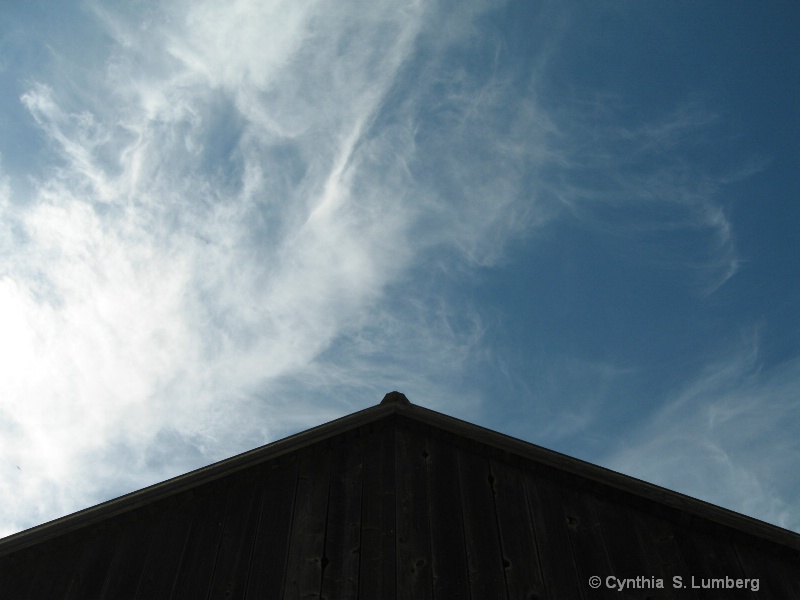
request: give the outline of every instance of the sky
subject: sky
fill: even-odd
[[[379,403],[386,391],[399,390],[420,405],[800,532],[800,109],[800,4],[793,2],[560,2],[441,0],[52,2],[11,0],[0,9],[0,536],[8,535]]]

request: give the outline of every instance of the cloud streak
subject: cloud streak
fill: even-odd
[[[719,121],[719,117],[698,103],[688,103],[665,115],[647,120],[628,117],[620,98],[602,96],[580,101],[572,110],[570,119],[562,118],[558,122],[571,124],[563,130],[564,140],[558,162],[562,170],[551,192],[576,218],[592,231],[621,240],[627,254],[658,268],[691,274],[693,286],[703,295],[710,295],[738,271],[739,261],[732,226],[721,201],[726,186],[751,175],[760,168],[756,163],[743,166],[736,174],[725,171],[715,173],[701,154],[709,145],[710,132]]]
[[[711,291],[737,269],[732,237],[724,212],[711,199],[720,187],[679,162],[653,173],[636,157],[664,154],[707,121],[699,111],[679,111],[662,123],[604,130],[588,123],[590,111],[573,106],[568,115],[555,110],[542,91],[544,64],[521,77],[502,61],[503,43],[476,33],[490,7],[477,1],[454,11],[444,3],[351,2],[334,5],[312,1],[269,3],[239,0],[233,3],[196,2],[139,7],[126,14],[90,4],[90,17],[102,32],[102,69],[84,68],[69,58],[87,53],[68,46],[53,49],[59,65],[29,84],[20,99],[47,146],[46,158],[26,172],[7,172],[5,181],[31,180],[29,197],[12,196],[13,184],[0,187],[3,262],[0,266],[0,352],[4,361],[0,384],[0,495],[5,507],[1,536],[361,408],[395,387],[442,409],[459,397],[461,417],[479,413],[482,398],[464,382],[464,373],[485,360],[483,316],[448,284],[468,279],[475,269],[501,264],[509,244],[570,213],[590,225],[647,243],[662,230],[695,231],[694,244],[707,244],[697,262]],[[669,258],[684,265],[699,253],[670,248]],[[666,220],[635,212],[641,203],[658,206]]]
[[[498,173],[481,184],[500,183],[490,196],[458,197],[477,183],[475,176],[446,193],[415,182],[415,169],[445,143],[433,133],[420,143],[418,93],[396,87],[413,75],[408,65],[437,16],[422,3],[352,3],[344,12],[316,2],[267,5],[239,1],[223,10],[209,2],[121,17],[96,7],[95,16],[114,41],[103,72],[97,74],[76,68],[27,89],[20,99],[58,158],[32,174],[36,183],[31,198],[4,199],[5,256],[0,285],[6,365],[0,384],[4,436],[0,453],[4,469],[5,534],[260,443],[352,408],[348,398],[339,409],[306,399],[353,371],[368,380],[366,362],[386,364],[385,380],[401,380],[412,356],[420,350],[455,372],[479,336],[479,326],[455,331],[443,313],[427,315],[424,292],[398,293],[413,268],[420,268],[423,256],[443,247],[483,263],[501,251],[506,234],[502,224],[522,198]],[[457,107],[464,144],[471,142],[469,128],[487,127]],[[464,174],[484,157],[457,148]],[[161,449],[166,443],[190,458],[179,463]],[[377,303],[391,291],[399,299],[389,306]],[[417,389],[432,387],[420,376]],[[431,46],[429,59],[442,61]]]
[[[757,337],[752,337],[721,362],[706,366],[697,377],[672,395],[658,412],[633,434],[623,434],[621,447],[600,461],[611,468],[716,504],[798,531],[800,526],[796,496],[792,491],[800,484],[794,466],[800,459],[800,446],[794,433],[800,425],[800,404],[795,390],[800,376],[800,363],[795,359],[768,369],[761,369]]]

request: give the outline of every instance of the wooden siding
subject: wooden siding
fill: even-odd
[[[752,598],[780,600],[800,597],[800,554],[797,550],[508,452],[400,414],[390,414],[302,448],[147,504],[0,556],[0,598],[18,599],[287,598],[539,599],[624,598]],[[672,589],[673,576],[704,578],[759,578],[760,591]],[[592,590],[587,583],[591,575],[625,578],[654,577],[665,580],[666,589]]]

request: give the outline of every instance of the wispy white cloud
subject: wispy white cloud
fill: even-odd
[[[103,72],[90,72],[61,59],[59,76],[31,85],[20,99],[59,160],[30,169],[35,182],[33,197],[3,201],[5,260],[0,281],[4,368],[1,379],[3,534],[269,440],[353,408],[352,389],[364,389],[363,401],[375,402],[376,390],[355,384],[354,376],[436,399],[444,396],[442,375],[456,374],[480,338],[479,319],[426,307],[439,291],[404,290],[413,269],[425,271],[426,257],[447,248],[451,257],[438,262],[442,274],[458,256],[485,264],[499,255],[518,212],[530,212],[515,180],[507,181],[522,153],[519,139],[496,174],[480,163],[504,147],[488,139],[490,121],[451,101],[460,136],[438,167],[458,170],[451,189],[434,189],[432,177],[416,179],[432,153],[445,151],[448,131],[420,134],[424,94],[443,47],[428,42],[425,77],[415,79],[409,63],[445,15],[422,3],[353,3],[338,8],[315,2],[276,4],[238,2],[223,9],[212,3],[193,3],[124,16],[96,7],[93,13],[113,41]],[[352,393],[320,404],[318,394],[332,386]],[[450,23],[447,37],[455,41],[470,25],[462,20],[463,32]],[[473,149],[476,134],[487,134],[487,147]]]
[[[620,447],[601,461],[607,467],[800,532],[800,512],[796,492],[800,483],[795,466],[800,458],[800,445],[796,435],[800,422],[800,404],[796,392],[800,379],[800,363],[795,359],[767,369],[761,368],[757,337],[752,337],[727,357],[705,367],[694,380],[675,392],[648,422],[632,431],[620,431]]]
[[[738,271],[740,261],[731,224],[725,210],[724,193],[727,186],[751,175],[761,167],[755,162],[744,164],[735,172],[713,170],[703,155],[710,145],[714,126],[720,122],[719,116],[696,102],[679,106],[670,113],[647,119],[627,116],[623,100],[606,94],[571,106],[571,119],[562,118],[564,141],[559,159],[563,172],[551,192],[578,219],[591,229],[624,241],[626,255],[651,266],[688,274],[698,292],[704,295],[713,293]]]
[[[660,154],[706,122],[694,111],[680,111],[662,123],[604,131],[574,107],[567,116],[538,101],[543,61],[521,80],[502,66],[502,42],[479,34],[487,3],[453,6],[432,2],[189,2],[131,7],[126,14],[99,4],[89,5],[98,48],[54,47],[57,69],[41,68],[20,99],[54,157],[7,176],[32,180],[30,197],[12,197],[13,185],[0,188],[0,358],[0,498],[5,508],[0,533],[9,533],[365,406],[393,387],[443,409],[457,396],[463,418],[479,412],[480,394],[462,383],[464,373],[485,360],[483,316],[447,285],[475,269],[502,263],[508,243],[551,221],[567,206],[584,221],[642,239],[667,227],[699,232],[697,242],[711,244],[699,261],[712,288],[736,270],[731,232],[723,210],[712,201],[717,183],[675,161],[653,173],[636,156]],[[592,382],[609,380],[605,363],[591,361],[566,372],[582,371]],[[684,266],[693,252],[668,254]],[[570,419],[561,419],[551,434],[562,435]],[[90,69],[73,57],[95,55]]]

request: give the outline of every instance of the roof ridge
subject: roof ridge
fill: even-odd
[[[684,512],[690,518],[700,518],[789,547],[800,550],[800,534],[737,512],[537,445],[412,403],[400,391],[386,393],[381,403],[212,464],[11,535],[0,540],[0,555],[90,523],[95,523],[109,517],[204,484],[267,461],[296,452],[307,447],[347,432],[367,427],[393,415],[399,415],[511,455],[599,484]]]

